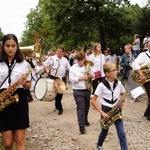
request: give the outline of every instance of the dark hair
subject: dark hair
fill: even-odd
[[[65,49],[65,48],[61,46],[60,46],[56,49],[61,49],[64,53]]]
[[[24,59],[23,55],[20,50],[19,47],[18,41],[17,37],[13,34],[6,34],[8,35],[4,35],[2,41],[2,51],[0,57],[0,62],[8,62],[8,58],[6,53],[4,49],[5,42],[8,40],[12,40],[11,39],[15,41],[17,45],[17,51],[16,51],[14,59],[16,59],[16,62],[20,62],[19,63],[23,61]]]
[[[84,51],[80,51],[76,53],[75,58],[76,59],[80,61],[83,61],[81,60],[86,59],[86,56]]]

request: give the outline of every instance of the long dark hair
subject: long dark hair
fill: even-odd
[[[4,35],[2,42],[2,48],[0,56],[0,62],[8,62],[8,58],[6,53],[4,49],[5,42],[8,40],[12,40],[11,39],[15,41],[17,45],[17,51],[16,51],[14,59],[17,60],[15,61],[19,63],[22,62],[24,59],[23,54],[21,52],[19,48],[18,40],[16,36],[13,34],[6,34],[8,35]]]

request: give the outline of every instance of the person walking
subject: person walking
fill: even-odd
[[[26,89],[30,89],[31,85],[31,77],[26,75],[30,72],[29,66],[25,59],[23,55],[20,51],[17,37],[13,34],[8,34],[3,37],[2,51],[0,55],[0,93],[4,92],[9,89],[10,90],[12,90],[11,87],[16,88],[16,91],[12,91],[12,96],[17,93],[19,97],[19,99],[18,103],[14,102],[9,105],[4,109],[0,112],[0,130],[2,134],[3,140],[3,145],[5,150],[12,150],[13,146],[13,142],[15,142],[16,150],[26,150],[25,138],[26,130],[29,126],[29,110],[27,96]],[[8,101],[12,101],[11,100],[12,97],[8,97]],[[8,93],[5,93],[5,97]],[[3,98],[1,95],[1,99]],[[2,104],[2,99],[1,102]]]
[[[94,65],[91,67],[92,71],[93,72],[95,76],[93,80],[92,87],[93,85],[93,89],[91,97],[92,97],[98,84],[100,83],[98,82],[101,82],[105,76],[103,69],[103,65],[106,63],[106,59],[104,55],[103,53],[102,55],[101,44],[99,43],[95,43],[93,47],[93,49],[92,53],[89,57],[89,60],[93,62]]]
[[[77,115],[79,128],[81,134],[84,134],[86,131],[85,126],[89,126],[90,124],[88,121],[88,114],[90,106],[90,99],[92,83],[92,78],[94,78],[94,74],[92,74],[90,67],[91,69],[90,61],[89,63],[86,59],[86,56],[84,51],[81,51],[77,53],[75,57],[76,63],[70,68],[69,73],[69,77],[71,84],[72,82],[73,94],[76,104]],[[87,84],[91,85],[91,87],[89,87],[89,89]],[[87,82],[89,83],[86,83]]]
[[[150,40],[147,44],[147,46],[148,50],[145,52],[140,53],[138,56],[133,62],[131,66],[135,72],[140,76],[138,76],[140,80],[140,81],[145,89],[148,99],[147,104],[146,111],[145,109],[144,116],[145,118],[150,121],[150,81],[146,79],[148,78],[148,76],[146,77],[142,71],[141,66],[143,64],[145,64],[149,69],[150,67]]]
[[[65,74],[66,74],[66,70],[69,70],[70,69],[70,65],[68,60],[64,57],[63,56],[63,52],[66,50],[61,46],[57,48],[56,53],[54,56],[51,56],[47,58],[45,62],[43,62],[42,66],[38,67],[34,67],[36,68],[36,73],[37,73],[44,68],[46,73],[47,73],[50,78],[55,80],[56,79],[58,78],[62,80],[66,83],[66,79]],[[55,107],[58,111],[58,115],[61,115],[63,112],[63,107],[61,102],[62,100],[63,94],[57,93],[56,97],[55,98]],[[51,69],[48,69],[49,68]]]
[[[125,92],[125,90],[121,82],[116,79],[117,77],[117,73],[116,64],[109,62],[108,62],[104,64],[104,70],[106,77],[97,87],[94,94],[93,98],[91,99],[91,103],[98,112],[100,113],[101,117],[107,119],[109,122],[109,119],[113,119],[108,115],[108,112],[112,110],[119,102],[120,101],[120,97],[122,97]],[[128,150],[127,142],[125,133],[124,128],[123,120],[122,119],[118,119],[114,122],[119,140],[121,150]],[[102,147],[105,139],[108,133],[109,129],[110,128],[106,129],[102,128],[99,135],[97,146],[97,150],[101,150],[103,149]],[[118,113],[121,113],[123,105],[124,104],[120,104]],[[99,99],[100,105],[96,102],[98,98],[99,96]],[[114,113],[116,113],[115,111]]]

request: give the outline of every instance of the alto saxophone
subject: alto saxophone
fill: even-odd
[[[110,119],[102,118],[100,122],[101,124],[102,129],[108,129],[113,123],[119,119],[122,119],[122,115],[120,111],[120,107],[119,106],[124,102],[126,95],[127,94],[123,95],[122,99],[120,100],[119,101],[113,108],[112,106],[112,109],[107,113],[110,117],[108,118]]]
[[[1,111],[11,104],[15,102],[18,103],[19,101],[19,99],[18,94],[12,95],[17,89],[20,84],[18,79],[14,84],[9,87],[1,93],[0,94],[0,111]],[[26,79],[31,72],[31,69],[29,69],[29,71],[25,74],[24,75]]]

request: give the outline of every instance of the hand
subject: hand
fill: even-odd
[[[84,76],[79,77],[80,80],[88,80],[88,75],[86,74],[82,75]]]
[[[23,86],[25,86],[27,81],[26,80],[26,76],[23,75],[19,80],[19,83]]]
[[[141,81],[141,82],[145,82],[146,80],[146,78],[144,74],[140,74],[142,75],[139,75],[139,77]]]
[[[88,76],[88,78],[92,78],[90,79],[94,78],[93,74],[89,73]]]
[[[104,112],[102,115],[104,118],[108,120],[110,117],[107,113]]]

